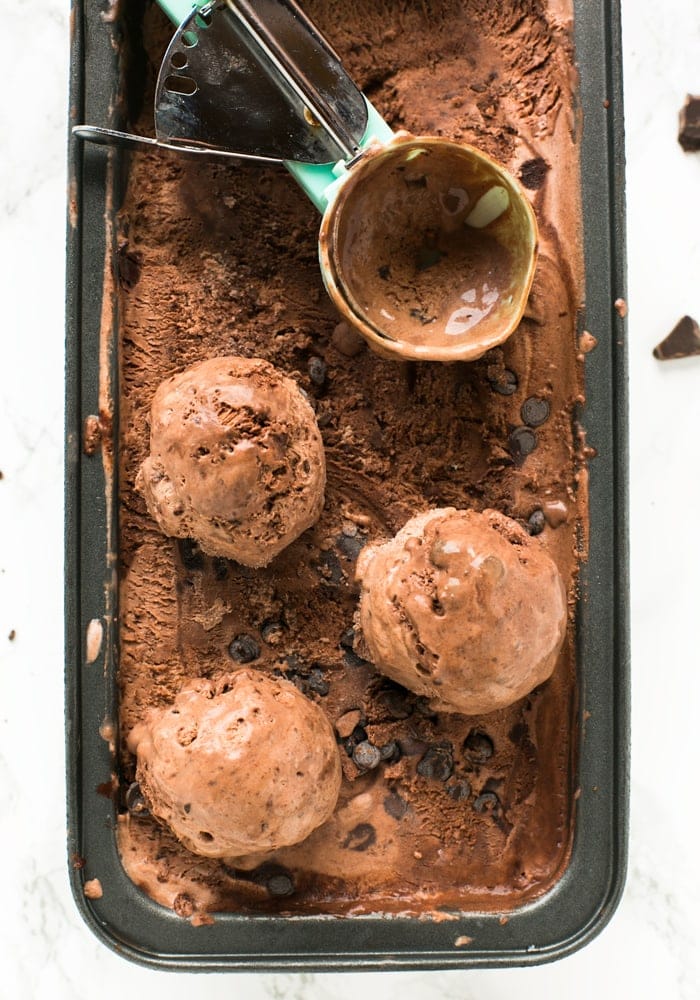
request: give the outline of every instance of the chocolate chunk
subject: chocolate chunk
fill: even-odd
[[[190,571],[195,570],[202,570],[204,566],[204,557],[196,541],[188,538],[178,539],[178,547],[180,558],[185,569]]]
[[[550,413],[550,407],[548,401],[542,397],[532,396],[525,400],[521,408],[521,418],[525,424],[531,427],[537,427],[544,423],[548,418]]]
[[[678,322],[669,335],[654,348],[653,353],[654,357],[660,360],[669,360],[692,356],[700,354],[700,328],[694,319],[686,315]]]
[[[360,823],[350,831],[343,842],[343,847],[347,848],[354,851],[365,851],[376,842],[376,832],[373,826],[368,823]]]
[[[530,454],[534,451],[537,445],[537,438],[534,432],[530,428],[522,426],[514,429],[509,436],[509,449],[516,463],[519,464]]]
[[[381,761],[380,749],[365,739],[355,747],[352,754],[352,758],[355,763],[361,770],[366,771],[371,770],[377,767]]]
[[[389,265],[383,265],[379,267],[377,272],[379,277],[383,280],[389,280],[391,274]]]
[[[318,388],[323,387],[326,381],[327,373],[327,364],[322,358],[315,356],[310,358],[307,367],[310,379],[314,386]]]
[[[132,782],[126,793],[126,808],[131,815],[140,818],[146,817],[150,815],[150,810],[142,793],[138,782]]]
[[[543,183],[547,173],[550,168],[544,159],[538,157],[525,161],[522,165],[519,172],[519,178],[524,187],[531,190],[535,190],[541,187]]]
[[[493,756],[494,750],[493,740],[486,734],[477,730],[471,730],[464,742],[463,747],[463,751],[467,760],[474,764],[482,764]]]
[[[471,793],[471,784],[466,780],[460,780],[446,785],[446,790],[448,794],[456,802],[467,800]]]
[[[545,524],[545,517],[543,511],[540,509],[535,509],[530,515],[528,519],[527,526],[529,534],[533,536],[539,535],[544,530]]]
[[[509,369],[505,369],[502,374],[497,377],[489,379],[489,383],[493,391],[504,396],[509,396],[515,393],[518,388],[518,379],[516,374]]]
[[[247,634],[240,634],[233,639],[228,648],[229,654],[234,661],[243,664],[252,662],[260,657],[260,647],[254,638]]]
[[[687,95],[685,103],[679,115],[679,131],[678,140],[684,151],[700,151],[700,96]]]
[[[417,765],[417,773],[428,779],[445,782],[451,775],[453,771],[453,762],[452,755],[449,749],[445,747],[438,746],[429,748]]]

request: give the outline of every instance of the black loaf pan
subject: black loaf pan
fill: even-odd
[[[545,896],[509,914],[507,926],[500,925],[498,913],[464,913],[457,921],[433,922],[398,916],[328,918],[221,915],[205,932],[148,899],[126,876],[119,859],[115,837],[116,814],[113,798],[95,792],[109,783],[116,763],[103,720],[118,719],[116,683],[118,648],[114,539],[118,538],[116,477],[108,457],[117,453],[118,405],[101,455],[86,456],[82,450],[83,420],[106,404],[100,393],[100,359],[112,368],[112,386],[117,384],[116,318],[103,282],[107,217],[119,203],[121,155],[71,139],[69,154],[66,403],[66,715],[69,870],[77,906],[97,936],[121,955],[150,966],[183,970],[275,970],[436,969],[530,965],[560,958],[585,944],[607,923],[621,895],[626,867],[629,753],[629,719],[626,383],[627,375],[624,324],[612,305],[624,292],[624,171],[620,23],[617,0],[575,0],[575,37],[583,119],[582,184],[586,278],[586,327],[596,332],[598,347],[586,360],[586,406],[582,422],[598,456],[590,464],[590,551],[582,572],[577,641],[580,706],[577,784],[581,787],[571,860],[562,877]],[[119,96],[125,92],[118,55],[122,29],[111,4],[75,0],[72,12],[71,123],[113,123],[119,128]],[[84,880],[99,875],[104,896],[88,901],[83,892]],[[460,935],[472,939],[468,948],[454,946]],[[90,665],[86,639],[89,623],[94,622],[91,635]]]

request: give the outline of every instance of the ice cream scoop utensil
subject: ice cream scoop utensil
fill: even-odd
[[[155,140],[81,125],[75,132],[94,141],[141,142],[191,152],[284,163],[322,214],[319,248],[323,281],[338,309],[378,353],[387,357],[446,361],[471,360],[507,338],[521,320],[534,272],[537,232],[533,211],[516,181],[499,165],[472,147],[440,139],[396,135],[351,80],[331,46],[293,0],[217,0],[195,8],[185,0],[160,0],[162,7],[179,26],[165,54],[158,79],[155,102]]]

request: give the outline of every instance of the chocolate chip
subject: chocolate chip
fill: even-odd
[[[529,534],[533,536],[539,535],[544,530],[545,524],[545,517],[543,511],[540,509],[536,509],[529,516],[527,524]]]
[[[204,557],[196,541],[192,539],[186,538],[184,539],[178,539],[178,547],[180,558],[185,569],[190,571],[203,569],[204,565]]]
[[[473,804],[473,808],[476,813],[483,814],[487,813],[493,815],[500,812],[501,804],[497,795],[491,791],[487,791],[481,793],[475,800]]]
[[[399,820],[405,815],[408,809],[408,804],[397,792],[392,792],[384,798],[383,805],[386,812],[393,818]]]
[[[343,633],[340,638],[339,643],[340,647],[346,650],[354,651],[353,649],[355,638],[355,629],[352,627],[348,627]]]
[[[309,359],[307,368],[311,382],[318,388],[323,387],[326,381],[327,373],[327,364],[321,357],[314,356]]]
[[[368,740],[368,736],[366,731],[362,725],[358,723],[355,727],[349,737],[343,740],[343,745],[348,756],[353,756],[356,747],[361,743]]]
[[[368,823],[360,823],[349,832],[343,842],[343,847],[355,851],[365,851],[376,842],[376,832],[373,826]]]
[[[535,190],[541,187],[547,173],[550,168],[544,159],[538,157],[526,161],[522,164],[519,173],[519,177],[523,186],[531,190]]]
[[[518,388],[518,379],[516,373],[506,368],[498,377],[489,380],[492,390],[501,395],[505,396],[509,396],[515,393]]]
[[[378,705],[387,715],[391,720],[403,720],[409,718],[413,711],[413,698],[406,690],[398,686],[391,686],[383,687],[378,693],[377,698]]]
[[[418,696],[415,701],[415,708],[418,713],[427,719],[432,720],[437,719],[437,714],[430,704],[428,698],[424,696]]]
[[[417,766],[417,773],[430,780],[445,781],[450,777],[453,771],[453,761],[451,752],[448,748],[438,747],[430,747],[420,760]]]
[[[367,538],[359,534],[353,537],[349,537],[343,534],[338,537],[337,542],[338,549],[345,557],[351,561],[356,561],[361,551],[366,544]]]
[[[388,265],[383,265],[378,268],[377,273],[379,277],[383,280],[387,280],[391,277],[390,266]]]
[[[290,875],[286,873],[280,873],[270,877],[265,885],[271,897],[285,897],[294,894],[294,883]]]
[[[421,310],[417,308],[411,308],[409,312],[411,317],[419,320],[422,325],[427,325],[435,321],[436,316],[430,316]]]
[[[471,793],[471,786],[469,782],[465,780],[459,780],[446,786],[446,790],[448,794],[453,800],[458,802],[468,799]]]
[[[494,752],[494,747],[493,742],[487,734],[477,730],[471,730],[464,742],[463,747],[464,757],[473,764],[482,764],[492,757]]]
[[[366,660],[359,656],[352,650],[346,650],[343,659],[345,665],[352,668],[356,668],[368,666],[371,667],[372,665],[370,661]]]
[[[379,747],[380,756],[382,761],[393,763],[397,762],[401,757],[401,748],[396,740],[392,740]]]
[[[132,782],[126,793],[126,808],[131,815],[140,818],[150,816],[150,810],[142,793],[139,782]]]
[[[550,412],[549,402],[544,398],[535,396],[531,396],[522,404],[521,411],[521,418],[525,424],[531,427],[538,427],[548,419]]]
[[[278,645],[283,640],[285,631],[284,623],[278,620],[266,620],[261,627],[261,634],[263,641],[270,645],[274,646]]]
[[[256,640],[251,636],[247,634],[240,634],[233,639],[229,645],[228,650],[229,654],[234,661],[242,664],[246,664],[252,662],[260,657],[260,648]]]
[[[520,463],[530,454],[534,451],[537,446],[537,438],[533,430],[527,427],[518,427],[513,430],[509,437],[509,449],[516,463]]]
[[[322,696],[326,696],[330,690],[328,682],[324,678],[322,670],[317,667],[312,667],[309,672],[306,682],[308,689]]]
[[[378,747],[377,747],[365,739],[355,747],[352,754],[352,759],[359,768],[365,771],[371,770],[377,767],[381,761],[381,753]]]
[[[251,881],[265,888],[270,896],[277,897],[289,896],[295,892],[294,880],[290,872],[279,864],[267,863],[249,873],[236,871],[234,877]]]
[[[330,551],[321,551],[319,555],[319,563],[318,568],[323,578],[332,584],[337,585],[344,581],[345,578],[343,570],[338,558],[334,552]]]

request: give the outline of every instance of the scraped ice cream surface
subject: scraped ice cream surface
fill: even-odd
[[[253,567],[264,566],[317,520],[323,506],[325,477],[324,450],[314,414],[295,382],[264,360],[228,356],[203,360],[160,384],[151,407],[151,453],[142,465],[137,481],[152,514],[166,535],[195,539],[207,554],[223,556]]]
[[[214,683],[203,679],[191,682],[180,691],[171,707],[151,711],[149,718],[132,729],[128,743],[137,760],[136,777],[151,813],[165,824],[186,848],[201,856],[217,858],[268,852],[300,842],[331,816],[337,802],[341,778],[338,750],[330,723],[322,710],[289,683],[245,668]]]
[[[318,266],[318,216],[284,169],[137,152],[130,157],[128,190],[118,216],[120,349],[119,732],[142,734],[120,748],[119,848],[127,873],[154,900],[200,919],[218,912],[293,914],[400,913],[444,917],[454,911],[510,911],[549,891],[566,868],[575,828],[577,687],[575,650],[577,571],[586,546],[586,464],[578,418],[583,381],[575,331],[582,298],[576,81],[568,0],[489,4],[476,1],[382,4],[308,0],[303,7],[329,38],[351,74],[393,128],[471,143],[505,166],[526,188],[538,220],[541,252],[522,322],[506,342],[468,364],[399,363],[376,356],[339,318],[324,289]],[[247,816],[226,811],[245,804],[209,798],[201,764],[193,765],[192,799],[185,798],[188,766],[157,788],[153,775],[191,754],[215,725],[208,713],[252,724],[252,700],[237,715],[226,708],[231,674],[293,688],[328,724],[343,775],[336,804],[325,820],[318,801],[298,799],[309,832],[296,842],[242,836],[248,822],[261,826],[258,792],[270,774],[266,764],[226,779],[258,803]],[[152,127],[153,86],[172,29],[155,5],[147,8],[134,51],[145,51],[147,85],[139,131]],[[302,786],[329,755],[328,730],[313,739],[316,759],[294,768],[284,724],[266,752]],[[183,748],[171,712],[185,698],[201,736]],[[416,270],[425,294],[450,258],[430,253]],[[224,413],[214,398],[224,379],[232,396]],[[393,572],[398,606],[380,599]],[[428,544],[404,551],[416,524]],[[201,853],[207,842],[234,852],[229,858]],[[386,288],[384,257],[371,281]]]
[[[417,694],[427,697],[435,710],[477,715],[504,708],[523,697],[551,676],[564,637],[567,620],[566,592],[557,567],[538,542],[512,520],[494,511],[477,512],[446,508],[414,517],[391,541],[363,549],[357,566],[362,585],[358,615],[364,642],[377,669]]]

